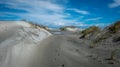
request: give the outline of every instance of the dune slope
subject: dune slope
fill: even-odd
[[[40,28],[39,29],[31,27],[32,26],[28,23],[21,21],[14,21],[16,22],[8,21],[0,21],[0,67],[27,67],[31,57],[33,54],[34,49],[35,51],[37,44],[38,46],[40,42],[46,38],[50,36],[51,36],[51,34],[45,30]]]

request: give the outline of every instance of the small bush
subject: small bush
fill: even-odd
[[[88,34],[93,32],[100,31],[100,28],[96,27],[97,26],[94,26],[90,27],[82,31],[83,34]]]
[[[62,31],[65,31],[65,28],[63,27],[59,29]]]
[[[118,32],[120,28],[120,21],[117,21],[116,23],[109,27],[109,32],[114,33]]]
[[[83,36],[79,37],[82,38],[83,38],[87,35],[91,33],[99,32],[100,30],[100,28],[95,26],[92,26],[82,31]]]

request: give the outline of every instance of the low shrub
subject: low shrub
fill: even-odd
[[[80,38],[85,38],[85,36],[91,33],[99,32],[100,30],[100,28],[95,26],[92,26],[82,31],[82,35],[83,34]]]
[[[99,28],[95,26],[92,26],[82,31],[83,34],[88,34],[93,32],[100,31],[100,28]]]
[[[114,33],[118,32],[120,28],[120,21],[117,21],[116,23],[109,27],[109,32]]]
[[[65,28],[63,27],[60,28],[61,31],[65,31]]]

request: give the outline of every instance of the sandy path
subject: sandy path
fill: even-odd
[[[36,65],[33,67],[103,67],[103,65],[99,63],[98,63],[95,61],[93,61],[87,57],[89,54],[87,50],[79,46],[81,44],[76,44],[68,41],[67,39],[69,39],[69,36],[68,38],[64,36],[53,36],[51,37],[50,37],[42,42],[41,45],[38,46],[36,51],[35,52],[34,57],[35,57],[32,63],[33,63],[33,64],[32,65]],[[35,64],[33,62],[37,63]]]

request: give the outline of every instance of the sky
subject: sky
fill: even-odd
[[[86,28],[90,26],[97,26],[102,27],[102,28],[115,22],[116,21],[120,20],[120,0],[0,0],[0,20],[24,20],[22,19],[29,21],[39,24],[40,24],[54,28],[56,28],[64,26],[76,26],[82,28]]]

